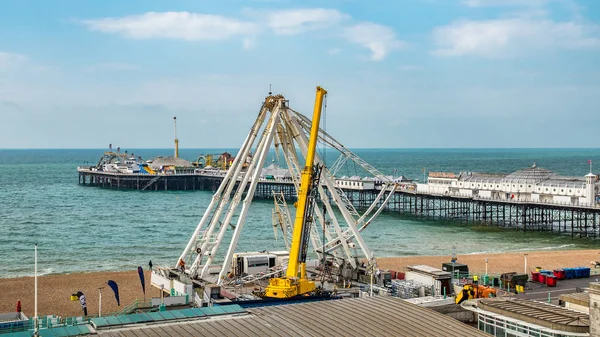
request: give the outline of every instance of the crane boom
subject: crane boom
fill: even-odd
[[[309,239],[308,232],[305,227],[310,224],[312,205],[311,191],[318,180],[319,169],[317,168],[315,173],[314,161],[319,130],[320,119],[324,97],[328,93],[324,88],[316,87],[316,96],[305,167],[302,170],[300,187],[298,193],[298,199],[288,265],[285,278],[273,278],[265,291],[266,297],[287,298],[304,294],[315,290],[315,284],[306,278],[306,266],[305,262],[306,254],[306,244]]]

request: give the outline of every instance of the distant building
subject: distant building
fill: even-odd
[[[478,329],[493,336],[552,337],[573,337],[596,336],[590,328],[598,323],[587,314],[551,304],[531,300],[495,298],[497,299],[468,300],[462,303],[461,307],[477,314]]]
[[[181,171],[186,168],[193,172],[193,168],[191,163],[187,160],[180,158],[172,156],[166,157],[158,157],[154,159],[149,163],[151,168],[156,171],[167,170],[173,170],[177,169]]]
[[[375,190],[375,183],[374,179],[366,177],[362,178],[358,176],[354,176],[350,177],[343,176],[343,177],[336,179],[335,182],[335,186],[343,189],[364,190]]]
[[[268,180],[287,181],[292,181],[292,175],[290,171],[286,168],[280,168],[277,164],[273,163],[272,164],[262,169],[261,178]]]
[[[600,188],[597,175],[590,173],[584,177],[573,177],[561,176],[549,170],[537,167],[534,162],[532,167],[527,168],[508,174],[496,174],[469,172],[463,172],[457,175],[451,172],[430,172],[427,184],[418,184],[417,191],[421,193],[426,193],[499,200],[549,203],[568,205],[592,206],[596,204]]]

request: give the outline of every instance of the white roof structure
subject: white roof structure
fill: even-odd
[[[538,166],[534,163],[532,167],[519,170],[508,175],[503,179],[503,182],[510,183],[536,184],[553,177],[557,176],[557,174],[549,170],[537,167]]]
[[[277,164],[273,163],[272,164],[264,168],[263,169],[262,173],[262,177],[271,176],[272,176],[277,179],[278,178],[290,178],[292,177],[290,172],[288,169],[279,167]]]
[[[186,167],[190,167],[192,166],[190,162],[189,161],[184,159],[171,156],[167,156],[169,157],[158,157],[154,159],[150,165],[153,169],[160,169],[161,167],[168,166]]]

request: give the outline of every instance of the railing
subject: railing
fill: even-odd
[[[150,301],[145,301],[137,299],[136,300],[119,311],[118,311],[114,313],[108,314],[108,316],[124,315],[129,314],[135,312],[140,308],[148,308],[152,307],[152,302]]]
[[[76,325],[89,324],[92,318],[98,317],[98,315],[80,316],[73,316],[65,317],[54,315],[47,315],[38,318],[38,329],[46,329],[56,327],[72,326]],[[23,331],[34,330],[35,326],[35,318],[29,318],[26,320],[0,323],[0,335],[7,333]],[[145,301],[137,299],[119,311],[102,315],[105,316],[111,316],[131,314],[141,308],[151,308],[152,304],[151,301]]]
[[[82,316],[64,317],[53,315],[44,316],[38,317],[38,329],[45,329],[64,326],[71,326],[89,323],[92,316],[84,317]],[[35,326],[35,318],[32,317],[26,320],[10,322],[0,324],[0,335],[6,333],[22,331],[34,330]]]
[[[420,195],[439,196],[468,199],[475,200],[494,201],[501,202],[519,204],[532,204],[547,205],[568,206],[584,208],[600,208],[600,204],[595,203],[594,205],[581,205],[578,200],[577,203],[555,201],[549,200],[531,200],[509,199],[502,198],[496,197],[487,197],[476,195],[464,194],[456,192],[447,192],[441,193],[439,192],[411,191],[403,189],[397,189],[397,191],[403,192],[407,192]]]

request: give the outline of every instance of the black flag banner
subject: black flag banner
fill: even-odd
[[[85,316],[89,315],[87,313],[86,298],[84,294],[80,291],[77,292],[77,297],[78,297],[85,315]]]

